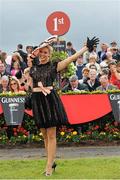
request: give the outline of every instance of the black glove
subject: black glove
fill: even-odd
[[[95,45],[96,47],[98,43],[99,45],[99,39],[95,37],[94,37],[90,40],[87,36],[87,46],[86,44],[87,48],[88,46],[89,52],[92,52]]]

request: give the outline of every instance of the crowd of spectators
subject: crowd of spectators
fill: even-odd
[[[80,90],[90,91],[99,90],[104,91],[110,89],[120,89],[120,50],[118,45],[114,40],[113,42],[109,44],[105,43],[101,43],[100,46],[100,51],[97,51],[98,46],[95,46],[93,51],[91,52],[86,52],[82,55],[75,61],[76,71],[74,75],[70,77],[64,86],[65,87],[61,87],[63,92],[66,92],[70,90],[73,91],[82,91]],[[31,59],[30,56],[32,52],[36,47],[28,46],[25,48],[26,52],[23,51],[23,45],[19,43],[16,49],[12,54],[13,55],[8,55],[4,50],[0,50],[0,93],[10,91],[14,92],[13,91],[13,90],[18,91],[18,86],[20,91],[30,91],[28,90],[32,88],[32,86],[29,82],[30,75],[29,77],[30,68],[35,65],[38,61],[38,59]],[[76,51],[73,47],[72,42],[67,42],[66,51],[68,55],[69,56],[73,55]]]
[[[95,46],[92,52],[87,51],[81,56],[76,60],[75,65],[77,70],[76,71],[75,75],[71,76],[68,83],[65,87],[62,88],[63,91],[66,92],[70,90],[75,91],[79,91],[83,90],[88,91],[92,91],[99,90],[104,91],[109,90],[120,89],[120,50],[118,44],[114,41],[109,44],[105,43],[101,43],[100,45],[100,49],[98,52],[97,49],[99,47]],[[75,51],[71,42],[71,53],[67,54],[70,56],[70,54],[72,55]],[[69,48],[66,48],[70,50],[70,45]]]

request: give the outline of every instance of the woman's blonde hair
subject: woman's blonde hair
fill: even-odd
[[[88,60],[93,59],[97,60],[97,54],[95,52],[94,54],[90,54],[89,58],[90,59]]]
[[[15,56],[16,56],[19,61],[23,61],[23,60],[19,53],[17,52],[16,52],[12,54],[12,59],[14,55]]]
[[[49,50],[50,54],[54,53],[53,52],[53,47],[49,45],[47,47]]]
[[[24,69],[24,74],[29,73],[30,72],[30,68],[29,67]]]

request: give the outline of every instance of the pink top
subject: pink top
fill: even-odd
[[[19,70],[12,69],[11,71],[11,75],[13,76],[17,75],[16,74]]]

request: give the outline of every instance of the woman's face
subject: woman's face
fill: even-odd
[[[13,65],[14,69],[19,69],[19,64],[15,62]]]
[[[89,63],[93,63],[93,65],[96,61],[95,58],[90,58],[89,61]]]
[[[90,80],[95,80],[97,76],[97,72],[95,70],[91,70],[89,73],[89,76]]]
[[[13,61],[18,61],[18,57],[15,55],[12,56]]]
[[[112,65],[111,63],[110,67],[110,71],[113,72],[117,71],[116,70],[116,65]]]
[[[27,61],[27,63],[28,67],[32,67],[32,60],[28,58]]]
[[[42,48],[39,50],[40,63],[41,62],[45,62],[49,60],[50,54],[49,49],[46,47]]]
[[[19,87],[18,83],[14,80],[13,79],[10,83],[10,86],[13,91],[17,91],[15,90],[19,89]]]
[[[83,75],[84,77],[88,77],[89,75],[89,71],[85,70],[84,69]]]

